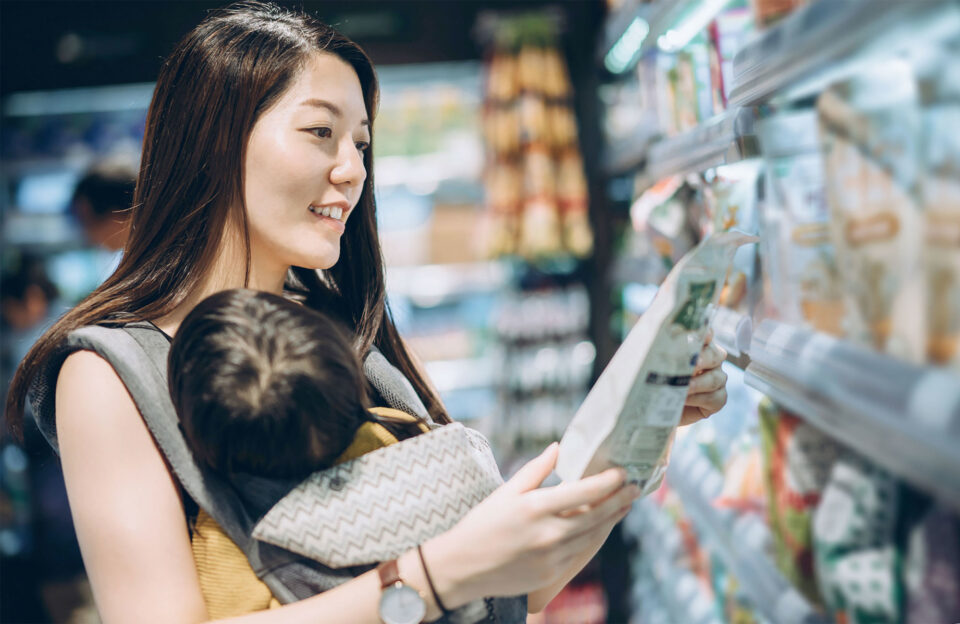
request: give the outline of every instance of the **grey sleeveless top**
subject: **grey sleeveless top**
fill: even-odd
[[[29,398],[40,431],[54,449],[58,451],[55,420],[55,386],[62,363],[69,354],[79,350],[92,350],[110,363],[128,390],[150,431],[183,489],[196,504],[213,518],[245,554],[253,570],[282,604],[291,603],[330,589],[367,571],[373,566],[334,569],[253,538],[252,531],[259,517],[249,503],[254,499],[262,502],[262,492],[255,481],[244,485],[251,489],[243,493],[195,460],[186,443],[168,392],[167,371],[168,338],[151,324],[138,322],[119,327],[89,326],[73,331],[57,349],[31,384]],[[430,420],[429,414],[408,380],[374,348],[364,360],[364,370],[370,382],[389,406]],[[451,624],[490,622],[510,624],[526,622],[526,596],[478,600],[456,610],[439,621]],[[285,493],[281,489],[269,495],[280,497]]]

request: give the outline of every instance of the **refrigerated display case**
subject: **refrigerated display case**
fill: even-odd
[[[960,6],[950,1],[910,2],[748,2],[692,0],[679,2],[624,3],[608,18],[606,42],[597,57],[613,82],[604,87],[608,131],[643,138],[632,145],[608,141],[607,174],[633,183],[632,226],[614,263],[625,328],[643,311],[668,265],[703,236],[732,227],[761,235],[757,248],[744,254],[728,281],[726,307],[714,319],[717,341],[728,350],[729,406],[678,439],[664,491],[641,504],[626,525],[640,542],[633,591],[635,622],[678,621],[864,622],[928,622],[960,619],[960,602],[949,591],[960,587],[958,499],[954,475],[960,474],[960,371],[956,364],[956,262],[958,88]],[[743,608],[733,610],[716,583],[705,582],[691,551],[670,546],[688,526],[708,562],[707,576],[732,576]],[[733,427],[742,431],[736,444],[720,443],[721,431]],[[622,49],[638,21],[644,36]],[[933,533],[943,539],[943,552],[928,551]]]

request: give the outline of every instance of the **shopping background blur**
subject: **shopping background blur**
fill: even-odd
[[[724,410],[678,435],[664,487],[637,505],[598,556],[538,620],[553,623],[960,623],[960,131],[960,3],[950,0],[629,0],[541,2],[439,1],[303,2],[303,6],[363,45],[378,68],[382,91],[374,141],[380,233],[386,259],[389,305],[402,334],[421,358],[453,417],[488,434],[506,476],[560,434],[673,263],[707,235],[732,228],[760,234],[760,242],[738,252],[713,322],[717,342],[728,350],[729,400]],[[162,58],[218,2],[33,2],[6,0],[0,6],[0,193],[2,240],[0,375],[4,390],[24,351],[51,321],[93,289],[115,266],[151,92]],[[33,427],[22,442],[0,438],[0,622],[96,622],[56,458]]]

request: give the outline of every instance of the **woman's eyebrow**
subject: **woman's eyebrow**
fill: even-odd
[[[301,102],[300,106],[309,106],[327,109],[334,115],[341,118],[343,115],[341,109],[334,104],[328,101],[316,98],[311,98]],[[368,119],[364,118],[361,122],[361,126],[370,126],[370,123]]]

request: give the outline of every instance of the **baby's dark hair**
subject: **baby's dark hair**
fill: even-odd
[[[214,294],[197,305],[180,325],[171,345],[168,363],[170,393],[188,442],[198,459],[221,473],[245,473],[274,478],[302,478],[314,471],[328,467],[349,445],[358,427],[370,418],[366,382],[362,367],[344,325],[328,316],[274,294],[236,288]]]

